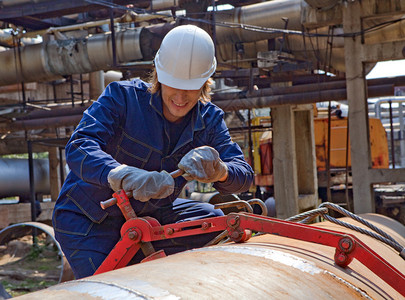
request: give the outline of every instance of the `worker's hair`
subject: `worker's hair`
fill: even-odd
[[[211,101],[211,94],[210,96],[211,90],[211,86],[213,83],[213,81],[210,77],[204,84],[201,90],[200,100],[202,103],[206,103]],[[149,89],[149,90],[152,94],[156,93],[160,93],[161,88],[161,84],[158,80],[156,69],[154,69],[151,73],[149,78],[149,82],[151,85]]]

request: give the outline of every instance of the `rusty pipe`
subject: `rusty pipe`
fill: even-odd
[[[243,93],[246,97],[269,96],[288,94],[300,93],[313,92],[323,90],[332,90],[346,88],[346,80],[336,80],[332,78],[327,81],[323,81],[315,82],[320,79],[315,77],[310,79],[314,80],[304,84],[299,84],[291,86],[285,87],[277,87],[265,88],[257,90],[248,91],[244,92],[234,92],[215,94],[211,97],[213,101],[220,100],[227,100],[234,99],[240,97]],[[379,78],[375,79],[367,80],[367,85],[370,86],[392,84],[395,86],[401,86],[405,85],[405,76],[399,76],[392,78]]]
[[[243,109],[262,108],[290,104],[308,104],[318,102],[328,101],[331,99],[338,101],[347,99],[346,89],[337,89],[335,90],[323,90],[315,92],[286,94],[284,95],[259,95],[252,97],[242,97],[238,94],[238,98],[222,100],[219,96],[212,100],[216,105],[225,111],[233,111]],[[390,84],[385,85],[368,87],[368,97],[378,97],[392,95],[394,94],[394,85]]]
[[[82,117],[82,114],[78,115],[63,116],[46,118],[41,118],[29,120],[22,120],[8,123],[4,123],[0,124],[0,133],[6,133],[18,131],[38,129],[49,128],[54,128],[66,126],[74,126],[78,124]]]

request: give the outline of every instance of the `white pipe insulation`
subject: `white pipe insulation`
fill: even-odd
[[[14,49],[7,50],[0,53],[0,64],[2,67],[0,73],[0,86],[21,82],[29,82],[48,81],[61,76],[84,73],[89,73],[94,71],[111,69],[113,66],[112,44],[111,33],[91,35],[82,39],[72,39],[54,40],[46,41],[39,44],[29,45],[20,48],[20,53]],[[139,42],[140,28],[116,32],[116,49],[117,63],[128,62],[143,59]]]

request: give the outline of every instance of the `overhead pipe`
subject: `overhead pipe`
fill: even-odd
[[[312,7],[318,9],[328,9],[333,7],[341,2],[340,0],[305,0],[305,2],[309,4]]]
[[[64,127],[71,126],[76,126],[82,118],[82,114],[77,115],[73,115],[54,117],[50,117],[28,120],[23,120],[15,121],[9,124],[7,123],[0,123],[0,133],[7,133],[19,131],[25,131],[37,129],[52,128]]]
[[[301,2],[304,0],[273,0],[235,8],[230,10],[216,11],[215,18],[217,22],[226,24],[219,26],[217,25],[215,29],[217,42],[220,44],[226,43],[251,42],[273,38],[282,34],[280,32],[274,33],[264,33],[257,31],[246,30],[240,27],[231,26],[231,24],[244,24],[267,28],[285,29],[285,20],[288,19],[288,29],[293,30],[301,30]]]
[[[114,68],[111,32],[93,35],[80,39],[51,40],[38,44],[21,47],[20,55],[13,49],[0,52],[0,63],[3,67],[0,76],[0,86],[22,82],[48,81],[57,78],[74,74],[87,73]],[[301,8],[304,0],[273,0],[239,7],[229,10],[207,12],[207,19],[213,18],[214,13],[217,24],[215,28],[215,37],[217,45],[217,55],[220,68],[223,63],[235,63],[235,45],[241,42],[244,46],[244,56],[241,60],[250,63],[257,60],[257,51],[269,51],[268,40],[284,34],[276,29],[302,30],[301,15]],[[116,40],[117,64],[132,62],[151,61],[160,44],[162,38],[176,23],[166,23],[122,31],[118,31],[115,36]],[[345,71],[343,38],[336,36],[342,33],[342,28],[335,28],[330,62],[326,55],[329,46],[327,36],[317,37],[316,44],[310,47],[310,42],[304,44],[302,35],[285,35],[281,47],[276,46],[278,50],[291,52],[295,58],[311,61],[321,68],[329,66],[338,71]],[[386,29],[366,33],[365,38],[372,42],[390,32],[390,38],[402,39],[401,27],[397,23],[389,26],[395,34]],[[236,24],[249,25],[266,28],[275,28],[276,32],[263,33],[258,31],[246,30],[241,26],[233,26]],[[181,5],[181,1],[157,1],[153,4],[159,7],[175,4]],[[318,29],[318,33],[328,34],[328,27]],[[200,23],[205,29],[210,30],[212,24]]]
[[[328,81],[313,83],[301,84],[284,87],[276,87],[266,88],[255,90],[249,91],[233,92],[221,93],[217,93],[212,96],[212,101],[229,100],[244,97],[248,98],[252,97],[263,96],[270,96],[287,94],[302,93],[321,91],[340,89],[346,89],[346,80],[332,80]],[[390,84],[396,86],[401,86],[405,85],[405,76],[398,76],[400,77],[388,78],[380,78],[367,80],[367,86],[385,85]]]
[[[40,291],[20,296],[19,299],[39,300],[50,299],[69,300],[73,298],[81,299],[244,299],[341,299],[343,294],[346,299],[402,299],[401,291],[395,289],[355,259],[347,268],[338,267],[334,260],[336,248],[315,243],[311,243],[274,234],[261,234],[253,237],[245,243],[229,243],[196,249],[89,277],[62,283]],[[405,262],[392,248],[377,240],[353,230],[328,222],[323,222],[312,225],[320,230],[332,230],[355,236],[365,244],[368,248],[401,272],[405,272]],[[369,214],[362,217],[392,237],[402,246],[405,242],[404,235],[405,227],[397,221],[378,215]],[[340,220],[354,224],[346,218]]]
[[[290,105],[307,104],[318,102],[330,101],[332,99],[336,101],[348,99],[346,89],[336,89],[334,90],[325,90],[303,93],[297,93],[277,95],[269,95],[261,94],[260,91],[251,92],[250,97],[244,97],[239,94],[238,98],[230,100],[225,94],[223,99],[221,99],[219,94],[212,100],[216,105],[225,111],[234,111],[243,109],[262,108],[290,104]],[[394,94],[394,85],[390,84],[385,85],[375,86],[368,87],[368,97],[380,97]]]
[[[21,115],[17,117],[16,116],[16,121],[38,119],[52,117],[57,117],[73,115],[81,114],[89,107],[91,103],[86,103],[83,105],[77,105],[73,107],[63,108],[57,108],[50,110],[34,110],[30,112],[25,115]]]
[[[0,52],[0,60],[2,67],[2,72],[0,72],[0,85],[7,85],[20,82],[29,82],[48,81],[52,79],[73,74],[89,73],[95,71],[113,68],[113,59],[110,33],[92,35],[82,39],[51,40],[38,44],[21,47],[20,56],[12,49]],[[139,42],[141,31],[140,27],[117,32],[115,37],[116,41],[116,48],[117,62],[120,63],[143,59]]]
[[[1,1],[0,2],[0,6],[2,7],[6,7],[20,5],[24,4],[37,3],[48,1],[50,0],[3,0]]]

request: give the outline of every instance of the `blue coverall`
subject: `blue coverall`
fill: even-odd
[[[100,96],[84,113],[83,117],[66,146],[66,160],[70,169],[55,205],[53,220],[55,235],[74,272],[76,279],[92,275],[120,238],[120,229],[125,220],[119,208],[115,206],[102,210],[99,202],[111,198],[113,191],[108,185],[107,177],[109,172],[120,164],[124,164],[151,171],[174,171],[182,157],[192,149],[206,144],[216,149],[228,167],[229,175],[225,182],[217,182],[213,185],[220,193],[225,194],[244,192],[248,190],[253,180],[253,171],[245,161],[241,149],[236,143],[232,142],[223,118],[223,111],[211,103],[204,104],[199,101],[189,113],[189,120],[179,138],[172,151],[168,152],[171,136],[168,129],[169,123],[164,117],[162,111],[162,100],[159,94],[151,94],[148,90],[148,84],[140,80],[111,83]],[[214,209],[211,204],[177,198],[187,181],[182,177],[177,177],[175,181],[174,193],[165,199],[152,199],[146,203],[131,199],[131,203],[138,217],[149,216],[156,218],[162,225],[167,224],[222,215],[222,211]],[[154,242],[155,249],[164,249],[167,255],[196,247],[201,247],[218,233]],[[143,256],[141,252],[133,259],[137,263]]]

